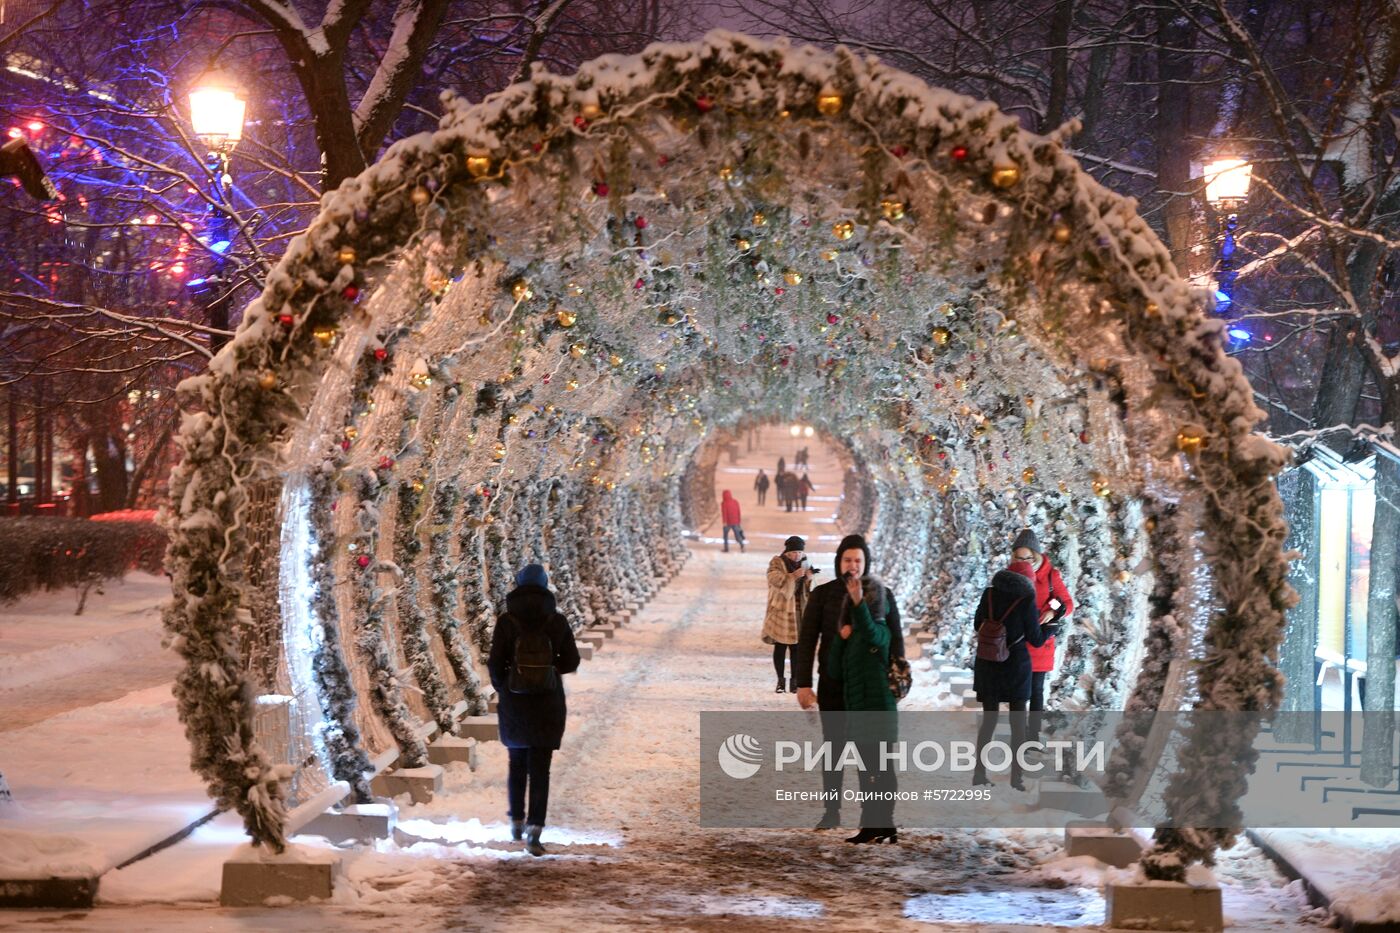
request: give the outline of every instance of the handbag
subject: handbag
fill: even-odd
[[[891,656],[887,674],[889,687],[896,701],[904,699],[912,689],[912,670],[908,661],[903,657]]]

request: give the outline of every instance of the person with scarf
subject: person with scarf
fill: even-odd
[[[794,535],[786,539],[784,552],[772,558],[767,570],[768,597],[762,636],[764,643],[773,645],[773,660],[777,678],[776,694],[795,689],[792,679],[784,680],[785,657],[791,657],[791,666],[796,666],[795,646],[798,640],[799,622],[805,609],[811,586],[810,582],[814,572],[806,560],[804,539]]]

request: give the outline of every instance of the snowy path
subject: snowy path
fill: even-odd
[[[562,751],[557,755],[545,843],[552,855],[534,860],[509,841],[505,820],[505,752],[489,743],[478,772],[451,765],[445,794],[430,804],[402,808],[399,826],[416,836],[345,854],[345,880],[333,906],[238,911],[215,909],[221,861],[239,840],[236,821],[222,817],[170,850],[104,879],[101,898],[112,906],[85,915],[0,915],[0,930],[378,930],[410,924],[418,930],[565,930],[576,933],[624,928],[707,931],[716,929],[1014,931],[1096,927],[1102,919],[1098,869],[1084,860],[1063,861],[1059,832],[903,831],[899,846],[849,846],[841,840],[850,831],[700,829],[698,759],[700,710],[793,708],[793,697],[775,694],[769,649],[759,641],[766,563],[787,534],[831,535],[834,500],[802,516],[755,508],[744,457],[734,467],[721,463],[721,482],[741,497],[751,546],[747,554],[721,554],[717,543],[697,543],[683,572],[568,683],[570,720]],[[1321,926],[1268,862],[1248,846],[1230,854],[1220,870],[1235,930],[1291,930]],[[836,487],[836,461],[813,446],[813,479],[824,493]],[[929,708],[940,702],[925,668],[904,708]],[[809,545],[829,575],[834,539]],[[149,901],[192,901],[180,907]]]

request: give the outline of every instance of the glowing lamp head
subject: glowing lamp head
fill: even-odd
[[[198,84],[190,93],[191,119],[195,134],[211,146],[231,148],[241,140],[246,110],[246,101],[240,94],[236,85],[228,79],[217,76],[209,76]]]
[[[801,436],[802,428],[799,424],[795,424],[790,427],[790,436],[795,437]]]
[[[1252,179],[1252,165],[1243,159],[1233,158],[1221,158],[1207,163],[1203,169],[1206,186],[1206,199],[1213,205],[1239,203],[1246,200]]]

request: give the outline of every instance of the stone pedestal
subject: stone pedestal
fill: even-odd
[[[983,706],[974,693],[968,692],[962,696],[962,708],[968,710],[980,710]]]
[[[431,763],[439,765],[445,765],[451,762],[466,762],[472,771],[476,769],[478,761],[478,743],[475,738],[447,735],[440,737],[428,746],[428,756]]]
[[[604,635],[589,630],[585,630],[575,634],[575,640],[577,645],[590,644],[596,650],[600,650],[603,644],[606,639]]]
[[[1136,836],[1131,833],[1113,830],[1102,824],[1071,824],[1066,827],[1065,834],[1066,853],[1069,857],[1088,856],[1114,868],[1125,868],[1137,862],[1141,857],[1143,848]]]
[[[581,660],[587,661],[592,659],[594,652],[594,648],[591,642],[576,642],[576,646]]]
[[[275,904],[291,901],[327,900],[331,897],[335,878],[340,869],[340,859],[335,853],[293,845],[280,855],[271,855],[249,846],[224,864],[220,900],[221,905],[227,907],[266,906],[271,898]]]
[[[604,639],[611,639],[615,637],[616,631],[616,626],[610,623],[600,623],[592,626],[587,631],[602,635]]]
[[[487,710],[489,714],[494,714],[498,711],[499,705],[499,701],[497,696],[493,694],[489,699],[487,705]]]
[[[1221,890],[1217,887],[1194,887],[1184,884],[1144,882],[1140,884],[1108,884],[1105,891],[1107,927],[1117,929],[1190,931],[1212,933],[1224,930]]]
[[[337,844],[348,843],[369,843],[377,839],[388,839],[392,833],[397,816],[397,809],[391,800],[386,799],[372,804],[352,804],[338,810],[330,810],[315,817],[298,831],[297,835],[317,835]]]
[[[442,791],[444,772],[440,765],[430,764],[419,768],[396,769],[380,773],[371,780],[371,788],[375,793],[388,797],[395,797],[401,794],[409,794],[413,803],[418,804],[430,802],[436,793]]]
[[[946,682],[953,693],[965,693],[973,689],[973,677],[960,675],[954,677],[946,678]]]
[[[914,640],[921,644],[928,644],[934,641],[936,637],[933,633],[926,630],[914,632]]]
[[[1036,806],[1042,809],[1054,809],[1077,813],[1083,816],[1097,816],[1107,813],[1109,806],[1107,800],[1099,789],[1095,787],[1083,788],[1071,783],[1052,780],[1040,780],[1038,784]]]
[[[907,660],[912,661],[920,658],[923,654],[923,644],[916,641],[906,641],[905,646],[905,656]]]
[[[469,716],[462,719],[458,725],[458,737],[474,739],[478,742],[493,741],[499,741],[499,726],[498,717],[494,714],[482,716]]]
[[[68,876],[30,879],[0,879],[0,909],[25,909],[38,908],[61,909],[86,909],[94,907],[99,881],[97,876]]]

